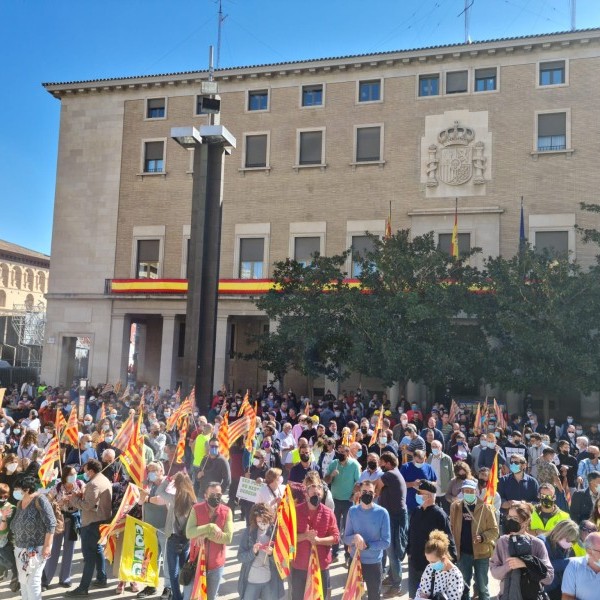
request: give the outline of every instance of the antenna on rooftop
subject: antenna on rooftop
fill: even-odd
[[[464,34],[465,38],[464,40],[465,44],[471,44],[470,31],[470,10],[474,4],[475,0],[465,0],[463,12],[459,13],[458,18],[462,15],[464,16]]]
[[[576,0],[569,0],[570,5],[571,19],[571,31],[575,31],[576,29]]]
[[[223,14],[222,5],[222,0],[218,0],[219,9],[218,12],[218,29],[217,44],[216,63],[216,67],[219,68],[220,64],[221,45],[222,33],[222,27],[223,23],[227,16]]]

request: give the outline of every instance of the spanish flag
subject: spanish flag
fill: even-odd
[[[287,485],[284,493],[277,510],[277,527],[273,555],[275,564],[282,579],[289,577],[291,570],[291,564],[296,555],[297,537],[296,510],[291,487]]]
[[[455,259],[459,258],[458,233],[458,216],[457,201],[456,199],[454,222],[451,240],[451,256]]]

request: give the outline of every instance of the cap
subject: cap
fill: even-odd
[[[420,482],[420,484],[418,489],[419,491],[423,491],[431,493],[436,493],[437,489],[434,483],[426,480]]]
[[[319,423],[319,417],[317,415],[313,415],[315,416],[309,417],[312,419],[313,423]]]
[[[468,479],[464,480],[461,486],[462,490],[468,489],[477,490],[477,484],[478,483],[473,480]]]

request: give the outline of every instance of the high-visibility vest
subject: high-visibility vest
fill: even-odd
[[[541,518],[538,513],[538,508],[536,508],[533,513],[531,519],[531,523],[530,528],[532,531],[541,530],[545,532],[551,532],[558,523],[562,521],[566,520],[570,518],[569,514],[559,509],[557,511],[545,524]]]

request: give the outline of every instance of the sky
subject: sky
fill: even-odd
[[[101,0],[0,0],[0,54],[3,58],[5,118],[0,121],[0,238],[50,255],[60,112],[60,102],[42,89],[42,83],[156,74],[207,69],[209,44],[216,45],[218,0]],[[222,0],[224,16],[220,61],[222,67],[237,66],[404,49],[463,42],[465,38],[464,0]],[[467,0],[471,3],[469,33],[473,41],[570,30],[570,0]],[[576,28],[600,27],[600,0],[576,0]]]

